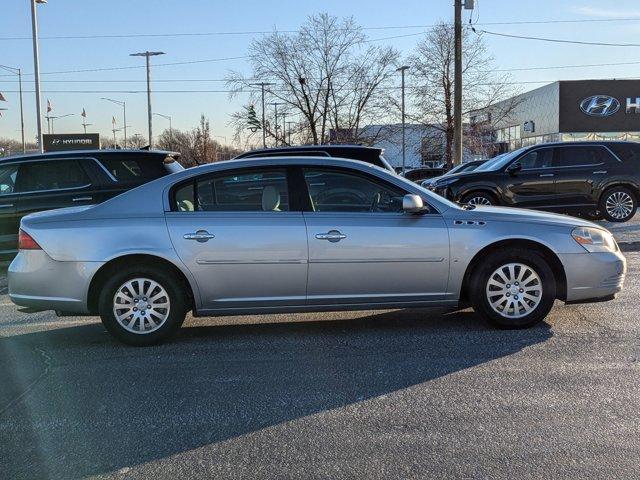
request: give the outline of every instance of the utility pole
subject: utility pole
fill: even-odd
[[[154,115],[156,115],[166,119],[169,121],[169,139],[170,149],[173,149],[173,144],[172,123],[172,118],[171,116],[158,113],[154,113]]]
[[[282,115],[283,119],[283,123],[282,140],[282,145],[285,145],[286,143],[286,120],[287,112],[285,111],[283,111],[281,115]]]
[[[401,72],[401,108],[402,130],[402,173],[404,176],[406,169],[406,138],[405,131],[406,127],[405,118],[405,71],[411,67],[408,66],[401,66],[396,70]]]
[[[42,4],[46,3],[46,0],[30,0],[31,7],[32,27],[33,52],[34,62],[34,72],[36,104],[37,128],[37,136],[38,148],[40,153],[44,152],[43,144],[42,127],[41,104],[39,57],[38,34],[38,25],[36,4]]]
[[[277,111],[278,105],[284,104],[281,102],[273,102],[270,104],[274,106],[275,115],[274,128],[275,145],[277,148],[278,144],[278,109]]]
[[[288,145],[291,146],[291,125],[295,123],[296,122],[291,121],[287,121],[286,123],[288,128]]]
[[[454,118],[453,165],[459,165],[462,161],[462,68],[462,0],[454,0],[455,9],[454,22],[454,114]],[[452,164],[447,167],[451,168]]]
[[[141,52],[130,54],[130,56],[141,56],[145,57],[146,63],[147,94],[148,108],[148,125],[149,149],[153,148],[152,118],[151,94],[150,78],[150,57],[153,56],[164,55],[165,52],[156,51],[152,52],[150,51]]]
[[[251,86],[261,86],[261,93],[262,115],[262,124],[263,144],[263,148],[266,148],[266,142],[265,113],[265,87],[272,85],[273,83],[262,82],[258,83],[251,84]]]
[[[19,88],[19,99],[20,111],[21,131],[22,149],[23,153],[26,153],[25,133],[24,122],[23,98],[22,79],[21,68],[16,68],[3,65],[0,65],[0,68],[15,74],[18,76]]]

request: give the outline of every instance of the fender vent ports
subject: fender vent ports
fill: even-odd
[[[482,220],[465,220],[467,221],[459,220],[454,220],[454,225],[469,225],[482,226],[486,225],[486,222]]]

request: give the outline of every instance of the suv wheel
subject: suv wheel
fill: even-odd
[[[603,214],[605,219],[611,222],[625,222],[631,219],[635,214],[638,206],[636,196],[630,189],[622,186],[617,186],[606,190],[601,199],[599,207]]]
[[[552,307],[556,297],[556,282],[552,271],[547,261],[540,255],[535,252],[510,248],[491,253],[475,271],[471,278],[469,295],[475,311],[498,327],[512,329],[530,327],[542,321],[547,315]]]
[[[465,204],[476,205],[484,205],[486,206],[497,205],[497,201],[491,194],[483,192],[472,192],[463,196],[461,203]]]
[[[99,312],[105,328],[118,339],[127,344],[137,346],[144,346],[158,343],[170,336],[181,326],[186,316],[187,309],[186,294],[180,282],[164,269],[153,266],[132,266],[116,273],[104,284],[99,300]]]

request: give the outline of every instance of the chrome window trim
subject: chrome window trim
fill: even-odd
[[[107,175],[113,182],[117,184],[118,182],[117,180],[96,157],[84,157],[82,158],[87,158],[95,161],[98,165]]]
[[[16,192],[15,194],[17,195],[21,195],[37,193],[63,192],[83,189],[92,186],[92,184],[91,183],[76,187],[69,187],[57,189],[36,190],[20,192]]]
[[[564,145],[542,146],[533,148],[525,152],[510,163],[505,169],[509,166],[518,161],[526,155],[532,152],[540,150],[568,147],[583,147],[592,148],[594,147],[608,150],[620,163],[622,161],[605,145],[600,144],[590,145],[579,144],[577,145],[568,145]],[[585,168],[595,167],[604,165],[604,161],[599,163],[587,164],[564,166],[553,166],[544,168],[526,169],[522,169],[522,171],[545,171],[553,169]]]
[[[54,159],[50,158],[29,159],[20,161],[21,160],[12,161],[0,164],[0,167],[7,165],[18,165],[18,167],[26,163],[32,163],[49,161],[58,161],[86,159],[91,159],[96,160],[92,157],[58,157]],[[23,195],[36,193],[40,193],[63,192],[83,189],[92,186],[92,183],[88,183],[77,187],[68,187],[56,189],[35,190],[18,192],[14,192],[10,195]]]

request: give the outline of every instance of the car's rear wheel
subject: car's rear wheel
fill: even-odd
[[[187,310],[187,296],[182,285],[165,269],[154,266],[132,266],[113,274],[103,286],[99,300],[99,312],[104,326],[110,333],[123,342],[135,346],[144,346],[158,343],[170,336],[183,324]]]
[[[481,205],[486,206],[497,205],[497,201],[494,196],[486,192],[478,191],[476,192],[471,192],[467,194],[462,198],[461,203],[465,204],[474,205]]]
[[[605,219],[611,222],[625,222],[629,220],[635,215],[638,205],[636,195],[628,188],[621,186],[617,186],[606,190],[601,199],[600,203],[600,207]]]
[[[474,271],[471,278],[469,296],[476,312],[495,325],[502,328],[526,328],[537,324],[546,317],[553,305],[556,295],[556,282],[551,268],[545,258],[534,251],[510,248],[491,253]]]

